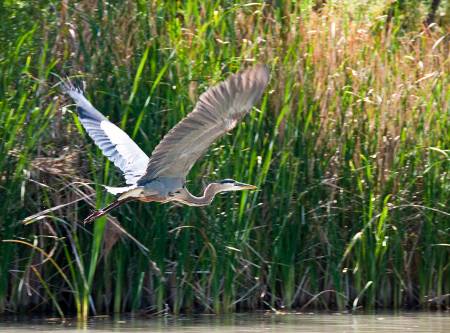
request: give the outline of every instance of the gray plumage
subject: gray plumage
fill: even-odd
[[[193,111],[170,130],[154,150],[150,158],[146,174],[141,181],[145,181],[159,176],[174,177],[186,177],[196,160],[201,157],[212,143],[229,131],[233,129],[236,125],[261,96],[268,82],[269,72],[266,66],[258,65],[249,70],[231,76],[225,81],[209,89],[201,95]]]
[[[63,89],[76,101],[78,117],[87,132],[102,151],[124,174],[126,182],[129,186],[116,188],[106,187],[109,192],[122,195],[111,205],[90,215],[87,220],[92,220],[106,213],[111,209],[128,200],[155,201],[161,202],[176,201],[189,205],[197,206],[209,204],[217,192],[232,191],[255,188],[254,186],[237,182],[233,180],[213,183],[206,187],[202,197],[196,197],[189,193],[184,185],[186,177],[193,165],[206,151],[211,144],[226,133],[234,128],[237,124],[261,97],[269,81],[269,69],[264,65],[257,65],[242,72],[232,75],[228,79],[209,89],[201,95],[193,111],[168,132],[154,150],[150,158],[119,128],[113,124],[91,105],[83,95],[81,90],[73,86],[70,82],[64,82]]]

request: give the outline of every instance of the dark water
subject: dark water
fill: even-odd
[[[44,332],[62,331],[67,332],[156,332],[173,333],[190,332],[209,333],[216,332],[220,333],[243,332],[251,333],[268,332],[330,332],[334,333],[353,332],[445,332],[450,333],[450,313],[446,312],[434,313],[421,313],[383,314],[287,314],[283,315],[267,314],[241,314],[229,316],[213,316],[205,315],[193,317],[183,317],[151,318],[147,319],[130,317],[118,319],[107,317],[94,318],[85,323],[68,320],[64,325],[58,320],[51,318],[34,319],[24,320],[0,319],[0,332],[27,332],[31,331]]]

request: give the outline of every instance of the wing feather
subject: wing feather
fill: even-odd
[[[92,105],[84,96],[81,90],[75,87],[69,82],[64,82],[63,87],[64,91],[75,101],[77,107],[76,110],[80,121],[86,131],[105,156],[117,166],[123,173],[127,184],[133,185],[145,174],[149,158],[129,136],[121,129],[112,123],[97,110]]]
[[[263,65],[258,65],[254,67],[233,75],[226,80],[211,88],[201,95],[193,111],[168,132],[154,150],[148,163],[146,175],[141,178],[138,183],[143,182],[159,177],[170,177],[185,178],[195,162],[201,157],[213,142],[235,127],[236,125],[260,98],[269,81],[269,69]]]

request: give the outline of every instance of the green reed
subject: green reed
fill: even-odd
[[[450,113],[449,46],[444,26],[424,30],[425,4],[412,14],[395,7],[393,21],[386,18],[393,6],[376,4],[370,6],[332,1],[320,9],[313,9],[314,1],[276,4],[186,1],[182,3],[158,2],[42,2],[39,10],[10,3],[1,4],[5,23],[0,38],[5,46],[0,52],[0,210],[0,311],[22,312],[32,310],[75,314],[84,319],[90,314],[130,311],[151,313],[214,312],[261,309],[355,309],[416,307],[437,308],[448,306],[449,281]],[[55,85],[60,75],[80,76],[87,84],[87,96],[96,107],[129,133],[145,151],[150,152],[167,131],[193,109],[196,98],[209,86],[233,72],[257,62],[267,63],[272,71],[271,83],[260,104],[237,129],[214,144],[189,174],[189,188],[198,193],[208,181],[230,177],[259,186],[259,191],[220,195],[210,207],[201,208],[131,203],[89,226],[80,224],[91,208],[105,205],[113,199],[97,184],[120,184],[121,177],[94,146],[77,121],[64,107],[69,102]],[[27,216],[61,205],[25,225],[20,222]],[[113,227],[119,222],[125,232]]]

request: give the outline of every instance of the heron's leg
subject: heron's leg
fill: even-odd
[[[87,216],[83,222],[85,224],[89,223],[98,218],[106,214],[111,210],[125,203],[126,202],[133,200],[135,198],[127,198],[123,199],[117,199],[107,206],[99,210],[92,212],[88,217]]]

